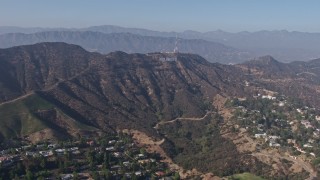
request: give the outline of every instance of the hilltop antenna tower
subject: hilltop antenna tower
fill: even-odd
[[[178,53],[178,35],[176,35],[175,47],[173,52],[176,53]]]

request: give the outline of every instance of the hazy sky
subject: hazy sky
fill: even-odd
[[[302,31],[313,32],[320,32],[320,1],[318,0],[111,0],[6,0],[0,0],[0,26],[45,27],[85,27],[97,25],[117,25],[127,27],[131,27],[144,28],[163,31],[180,31],[187,30],[208,31],[220,29],[233,32],[241,31],[276,30]]]

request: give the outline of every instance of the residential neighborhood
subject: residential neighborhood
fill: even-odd
[[[54,142],[47,141],[36,144],[24,144],[18,147],[14,147],[0,150],[0,176],[3,179],[61,179],[65,180],[70,179],[162,179],[179,179],[179,174],[174,172],[170,171],[165,163],[161,162],[161,158],[158,154],[152,153],[147,153],[143,147],[138,147],[132,140],[129,134],[117,134],[115,135],[107,135],[103,137],[93,138],[88,137],[80,139],[76,141],[70,140],[66,141]]]
[[[249,134],[254,141],[258,143],[259,147],[258,151],[264,149],[277,148],[279,152],[288,153],[295,158],[299,157],[308,161],[316,168],[319,167],[320,159],[320,111],[312,107],[305,106],[300,102],[294,99],[289,99],[283,95],[257,94],[250,98],[235,98],[225,104],[234,109],[232,118],[236,126],[235,130],[238,131],[241,129]]]

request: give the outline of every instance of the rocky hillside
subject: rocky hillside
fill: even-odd
[[[71,117],[97,127],[114,129],[127,127],[136,128],[152,133],[151,127],[160,119],[171,119],[182,116],[198,116],[204,114],[207,106],[204,102],[219,93],[225,93],[232,94],[241,93],[239,81],[239,76],[234,76],[235,69],[230,66],[209,63],[200,56],[188,54],[178,54],[178,61],[163,61],[156,59],[151,55],[135,54],[129,54],[118,52],[102,55],[88,52],[78,46],[61,43],[41,43],[36,45],[16,47],[0,50],[1,76],[1,101],[4,102],[34,92],[65,110]]]

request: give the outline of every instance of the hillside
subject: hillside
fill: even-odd
[[[30,92],[37,91],[39,95],[58,106],[68,110],[71,116],[85,122],[90,125],[115,129],[122,127],[130,127],[128,124],[139,129],[150,130],[158,119],[170,119],[181,116],[198,116],[205,113],[204,99],[209,99],[219,92],[234,94],[239,93],[237,80],[240,77],[227,78],[227,74],[235,71],[232,67],[216,64],[211,64],[198,55],[178,54],[178,61],[167,62],[154,59],[152,55],[134,54],[128,54],[121,52],[110,53],[106,56],[94,53],[90,53],[77,46],[60,43],[42,43],[34,45],[23,46],[0,50],[1,76],[1,102],[16,98]]]
[[[155,149],[160,152],[166,157],[167,161],[177,163],[181,169],[190,170],[195,167],[198,173],[203,174],[210,172],[220,176],[227,176],[244,172],[248,172],[265,177],[301,177],[307,175],[306,171],[313,172],[309,169],[292,170],[290,162],[276,159],[278,168],[270,165],[268,158],[262,158],[256,154],[258,151],[253,140],[249,138],[245,130],[237,131],[233,127],[237,126],[229,119],[234,112],[224,107],[228,99],[250,97],[259,92],[274,91],[289,96],[300,92],[296,89],[287,88],[298,80],[306,86],[314,87],[316,80],[307,76],[291,75],[310,70],[319,62],[316,60],[305,63],[299,62],[288,64],[281,63],[270,57],[264,57],[239,65],[224,65],[207,61],[199,55],[183,53],[165,53],[129,54],[117,51],[105,55],[97,53],[91,53],[78,46],[64,43],[41,43],[33,45],[21,46],[0,50],[0,60],[1,66],[0,77],[6,77],[0,79],[1,102],[0,107],[1,138],[7,140],[11,138],[23,138],[38,141],[44,138],[55,139],[86,135],[98,130],[107,133],[119,131],[136,132],[135,136],[144,135],[149,138],[162,143],[152,143],[148,148]],[[309,103],[309,99],[305,98],[301,92],[300,99],[304,103]],[[301,168],[301,164],[295,165]],[[319,72],[313,69],[314,73]]]
[[[76,137],[82,134],[93,134],[97,133],[97,129],[92,127],[87,126],[69,117],[65,114],[59,109],[49,102],[43,99],[36,94],[30,94],[26,96],[16,100],[0,104],[0,114],[1,118],[0,125],[0,140],[3,141],[15,137],[25,137],[32,142],[36,142],[48,139],[56,138],[61,140],[67,138]]]

